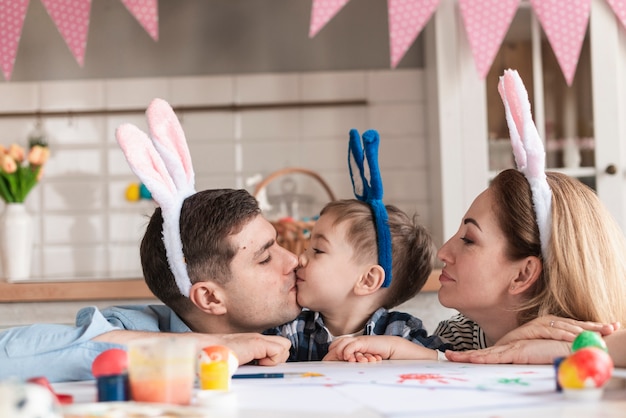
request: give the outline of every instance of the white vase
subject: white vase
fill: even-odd
[[[27,211],[24,203],[8,203],[0,216],[0,250],[2,270],[4,279],[8,281],[16,281],[30,279],[32,251],[33,251],[33,218]]]

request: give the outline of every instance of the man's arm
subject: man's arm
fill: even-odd
[[[203,334],[190,332],[184,333],[174,333],[118,330],[114,330],[95,337],[93,341],[119,345],[125,345],[130,341],[147,337],[156,338],[185,338],[195,340],[199,349],[211,345],[223,345],[228,347],[237,355],[240,366],[255,360],[260,364],[270,366],[285,362],[289,355],[290,341],[284,337],[263,335],[255,333],[223,334]]]

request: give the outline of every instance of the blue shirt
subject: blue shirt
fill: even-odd
[[[51,324],[36,324],[28,326],[12,328],[0,332],[0,380],[11,378],[23,380],[33,377],[44,376],[51,382],[94,379],[91,370],[92,361],[102,352],[112,348],[126,348],[122,345],[90,340],[109,331],[122,329],[161,332],[190,332],[189,328],[171,309],[164,305],[130,305],[105,309],[101,311],[94,307],[83,308],[77,313],[76,326]]]
[[[292,344],[288,361],[320,361],[327,353],[333,337],[324,324],[323,319],[319,312],[315,312],[308,310],[303,310],[295,320],[277,327],[264,331],[265,335],[278,335],[288,338]],[[436,336],[429,336],[421,320],[407,313],[387,310],[381,307],[369,319],[364,328],[363,335],[384,335],[399,336],[425,347],[444,351],[451,347]]]

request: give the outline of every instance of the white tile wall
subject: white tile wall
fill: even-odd
[[[425,125],[424,73],[420,70],[383,70],[310,73],[300,73],[141,79],[125,79],[32,83],[5,83],[0,85],[0,111],[66,111],[145,108],[153,97],[165,98],[175,106],[296,103],[301,101],[366,100],[368,105],[231,111],[193,112],[179,114],[192,154],[198,189],[214,187],[244,187],[245,179],[255,174],[265,175],[286,166],[300,166],[320,172],[339,198],[353,197],[346,166],[348,129],[378,129],[382,137],[380,155],[387,202],[396,204],[409,212],[419,211],[422,221],[428,225],[431,219]],[[42,181],[28,198],[27,205],[37,220],[37,234],[32,273],[41,280],[54,280],[60,277],[141,277],[138,247],[147,218],[154,208],[152,201],[127,202],[124,194],[127,186],[138,181],[129,168],[115,141],[114,131],[122,123],[133,123],[145,130],[147,126],[143,113],[93,116],[43,117],[41,121],[48,134],[51,156]],[[20,142],[24,145],[38,118],[0,118],[0,143]],[[312,195],[320,206],[327,198],[325,192],[311,180],[296,176],[298,193]],[[267,188],[274,195],[280,194],[280,181]]]
[[[367,100],[367,106],[200,112],[179,114],[191,151],[196,174],[196,188],[244,187],[245,179],[255,174],[264,175],[287,166],[301,166],[319,172],[339,198],[353,197],[346,166],[348,129],[378,129],[381,135],[380,161],[385,185],[385,200],[412,214],[417,211],[423,224],[430,225],[433,216],[428,177],[427,138],[424,121],[426,101],[423,71],[418,70],[384,70],[197,77],[165,79],[135,79],[38,83],[0,83],[0,112],[51,110],[55,111],[145,108],[153,97],[168,99],[173,106],[228,106],[240,103],[282,103],[286,102]],[[138,244],[154,205],[151,201],[127,202],[124,192],[129,184],[137,182],[115,141],[114,130],[122,123],[133,123],[145,131],[147,127],[143,113],[45,118],[41,120],[48,134],[52,155],[43,180],[28,197],[27,206],[37,220],[33,272],[41,281],[71,278],[141,277]],[[67,303],[0,303],[0,327],[35,322],[72,323],[76,310],[88,304],[83,302]],[[455,311],[440,307],[435,293],[424,293],[397,308],[422,318],[429,331]],[[0,118],[0,144],[24,143],[38,120],[34,117]],[[301,212],[318,210],[327,198],[322,188],[306,176],[295,176],[299,193],[313,196],[314,204],[302,206]],[[267,189],[269,195],[280,195],[280,182],[274,182]],[[102,301],[94,305],[107,306],[120,302]]]

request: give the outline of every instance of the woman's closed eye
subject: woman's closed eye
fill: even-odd
[[[466,244],[469,245],[474,243],[474,241],[464,236],[462,238],[461,236],[461,240]]]
[[[325,252],[317,248],[312,248],[312,249],[315,255],[316,254],[322,254]]]
[[[268,257],[261,261],[260,262],[259,264],[264,265],[265,265],[271,262],[272,258],[271,254],[270,256],[269,254]]]

